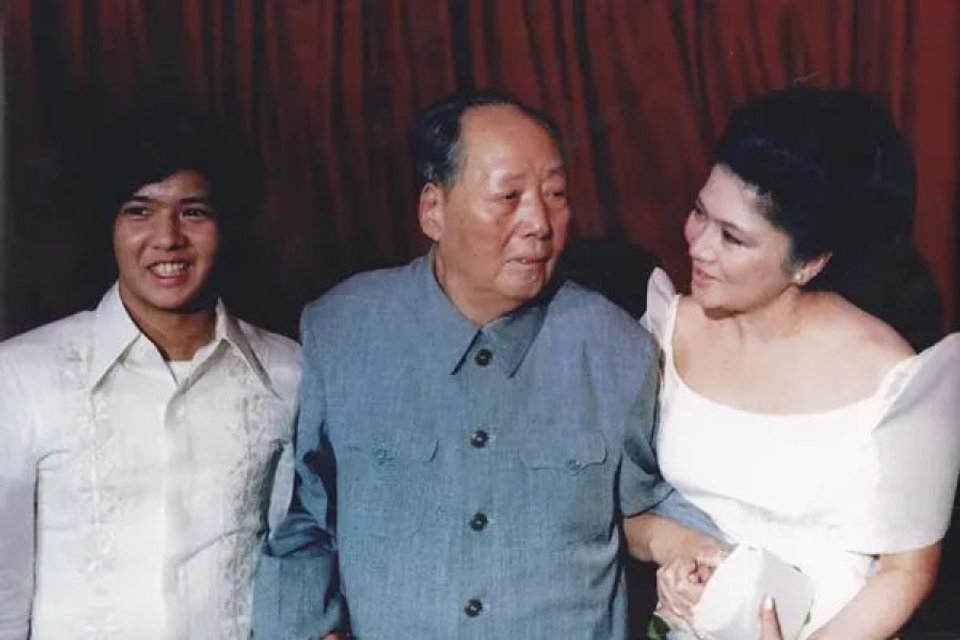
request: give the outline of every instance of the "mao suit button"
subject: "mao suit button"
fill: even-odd
[[[491,351],[485,348],[481,348],[475,353],[474,359],[477,365],[484,367],[488,365],[492,359],[493,355]]]
[[[477,599],[471,599],[465,604],[464,611],[467,616],[472,618],[478,616],[483,609],[482,603]]]
[[[476,431],[471,435],[470,442],[471,446],[475,448],[484,448],[489,440],[489,435],[483,430],[481,429]]]
[[[470,528],[474,531],[479,532],[486,528],[489,522],[489,521],[486,515],[482,513],[477,513],[470,519],[469,524]]]

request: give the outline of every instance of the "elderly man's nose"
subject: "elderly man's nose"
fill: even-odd
[[[552,227],[549,208],[541,195],[538,194],[531,197],[529,201],[525,206],[523,210],[525,230],[527,234],[539,237],[548,237],[552,232]]]

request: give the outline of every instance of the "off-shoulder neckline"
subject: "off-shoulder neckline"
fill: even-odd
[[[698,391],[687,383],[677,369],[674,361],[673,346],[678,308],[682,295],[675,292],[669,302],[661,339],[661,348],[664,354],[664,370],[674,379],[682,390],[701,402],[726,411],[757,418],[774,420],[779,419],[827,417],[848,412],[856,412],[883,398],[899,377],[907,375],[923,352],[911,355],[898,362],[884,373],[874,391],[862,398],[831,408],[804,412],[782,413],[763,412],[737,407],[714,399]]]

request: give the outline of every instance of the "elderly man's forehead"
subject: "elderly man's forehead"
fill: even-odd
[[[548,125],[534,116],[513,105],[484,105],[468,109],[462,116],[459,147],[461,165],[467,161],[473,148],[481,146],[485,147],[494,147],[499,144],[506,147],[515,141],[521,141],[525,147],[531,140],[528,136],[532,133],[541,135],[556,156],[558,166],[562,168],[565,164],[562,150],[558,139]]]
[[[466,110],[461,117],[461,134],[468,130],[485,130],[521,126],[523,122],[537,127],[555,143],[554,136],[548,125],[531,114],[526,112],[518,106],[509,104],[476,105]]]

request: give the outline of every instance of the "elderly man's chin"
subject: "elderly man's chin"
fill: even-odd
[[[526,265],[522,268],[507,268],[501,274],[499,281],[499,288],[501,292],[520,303],[525,302],[539,295],[549,280],[552,270],[544,265],[539,265],[535,268]]]

